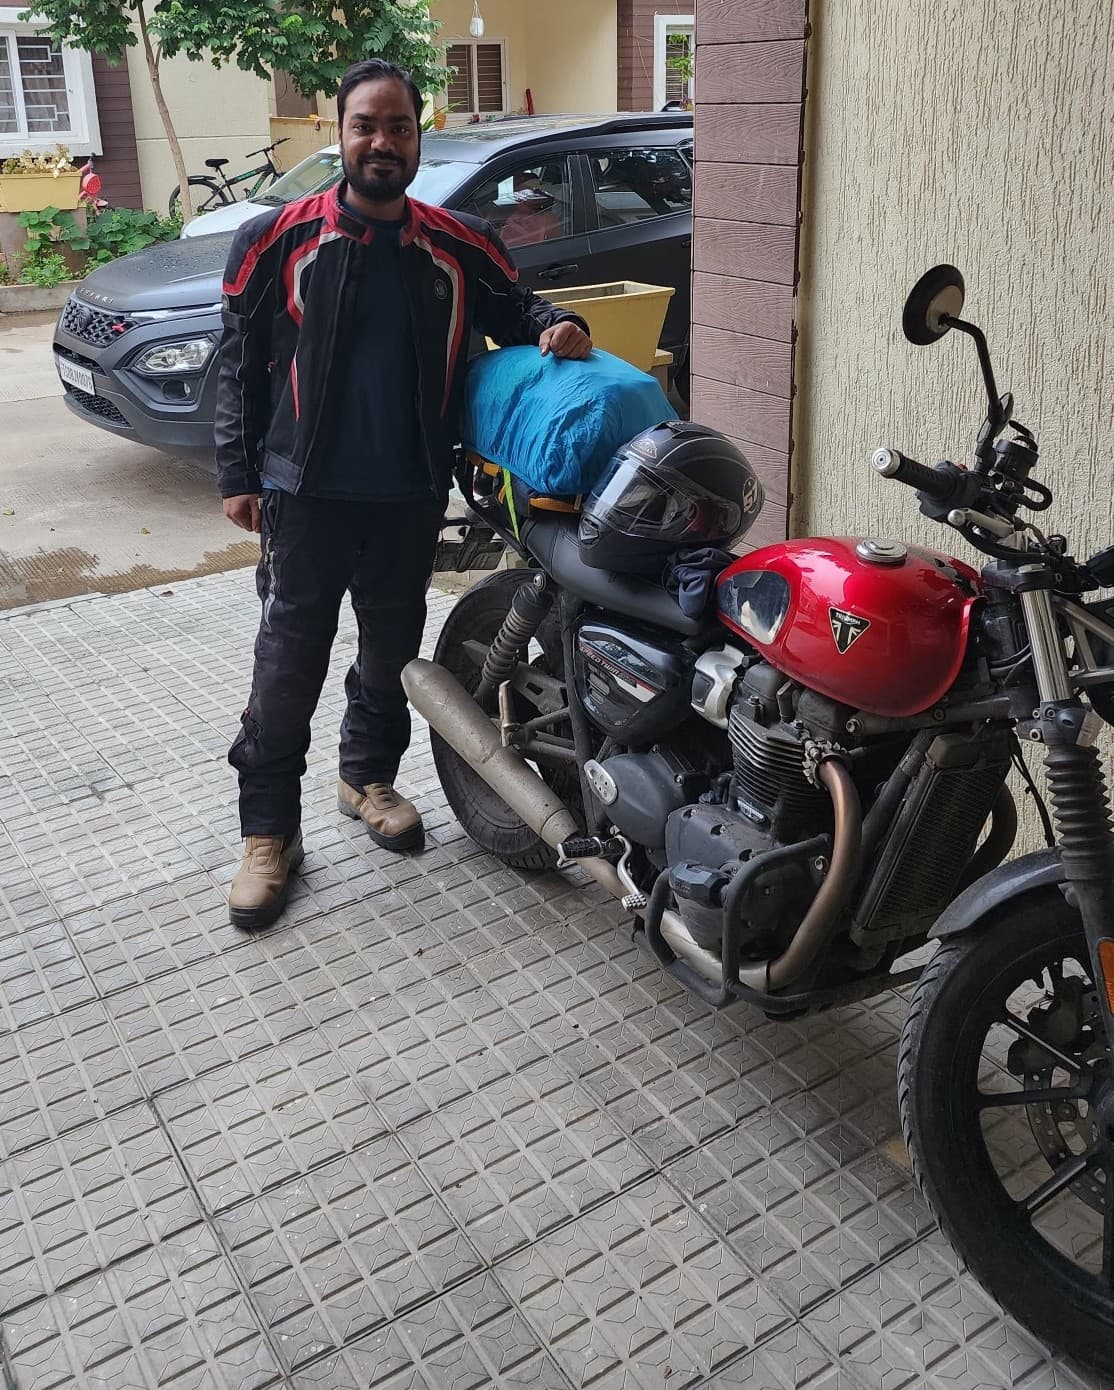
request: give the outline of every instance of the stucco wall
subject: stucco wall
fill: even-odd
[[[1109,193],[1114,177],[1114,62],[1111,58],[1108,0],[1063,0],[1053,8],[1034,0],[902,0],[813,0],[799,341],[795,530],[869,530],[927,538],[946,548],[953,535],[918,518],[908,489],[872,478],[868,456],[879,443],[891,443],[929,463],[942,455],[965,461],[984,411],[973,345],[954,334],[932,348],[913,348],[900,335],[900,313],[906,291],[924,269],[945,259],[960,266],[968,282],[967,310],[988,332],[1001,389],[1014,390],[1018,417],[1034,429],[1042,446],[1042,478],[1056,487],[1060,500],[1053,515],[1084,551],[1114,541],[1114,390],[1114,240],[1109,221]]]
[[[902,0],[812,0],[806,149],[806,193],[798,322],[794,532],[871,533],[918,539],[977,562],[977,557],[955,533],[921,519],[910,490],[874,477],[869,454],[883,442],[928,462],[945,456],[965,462],[985,409],[973,345],[955,333],[930,348],[913,348],[900,334],[900,314],[906,291],[925,268],[944,260],[960,266],[968,282],[966,313],[987,329],[1000,387],[1016,393],[1016,415],[1034,430],[1043,449],[1039,477],[1058,493],[1045,529],[1063,529],[1083,556],[1114,541],[1114,240],[1108,215],[1114,168],[1114,77],[1107,0],[1063,0],[1053,8],[1034,0]],[[1037,841],[1031,816],[1025,845]]]
[[[617,30],[614,0],[564,0],[561,5],[536,3],[530,6],[527,28],[529,75],[536,110],[546,112],[607,112],[617,110]]]
[[[188,172],[203,174],[205,158],[228,157],[230,175],[250,167],[246,155],[270,142],[269,109],[270,84],[234,67],[218,70],[205,63],[178,58],[164,63],[162,73],[164,92],[182,144]],[[171,190],[177,179],[140,48],[128,50],[136,137],[144,204],[165,212]]]

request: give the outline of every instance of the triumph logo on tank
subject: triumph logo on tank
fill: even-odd
[[[845,654],[870,626],[870,622],[861,617],[830,606],[829,613],[832,633],[837,648],[841,654]]]

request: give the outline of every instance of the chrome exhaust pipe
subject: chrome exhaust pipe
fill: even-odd
[[[431,661],[416,658],[403,669],[402,685],[412,706],[424,717],[429,725],[545,843],[556,850],[562,841],[582,834],[576,819],[567,806],[526,763],[517,751],[502,744],[497,727],[451,673]],[[612,864],[601,858],[588,858],[575,861],[615,898],[621,898],[627,893]]]

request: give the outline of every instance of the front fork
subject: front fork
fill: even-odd
[[[1082,918],[1110,1057],[1114,1057],[1114,827],[1105,775],[1094,740],[1101,721],[1074,693],[1047,572],[1039,565],[1022,570],[1034,583],[1020,594],[1031,650],[1040,703],[1036,724],[1046,748],[1046,770],[1058,845],[1070,899]]]

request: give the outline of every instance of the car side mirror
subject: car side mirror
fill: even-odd
[[[918,280],[909,294],[903,310],[902,327],[906,339],[915,345],[928,345],[942,338],[952,326],[951,320],[959,316],[964,305],[965,288],[962,274],[953,265],[941,264],[930,269]]]

